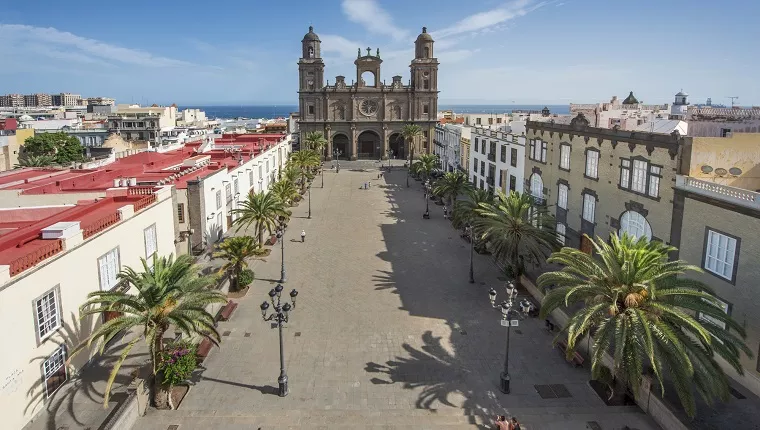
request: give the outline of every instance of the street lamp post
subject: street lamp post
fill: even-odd
[[[321,188],[324,188],[324,170],[323,166],[320,170],[321,180]]]
[[[277,230],[276,235],[281,244],[281,277],[279,281],[281,283],[285,283],[286,281],[285,261],[284,246],[284,234],[287,224],[281,218],[280,225]]]
[[[517,290],[511,280],[506,286],[507,300],[496,305],[496,300],[497,292],[492,288],[489,292],[489,297],[492,307],[499,309],[502,315],[501,325],[507,327],[506,349],[504,367],[500,375],[500,390],[505,394],[510,394],[509,357],[510,335],[511,326],[518,326],[518,320],[510,318],[514,299],[517,297]]]
[[[308,190],[308,214],[307,218],[310,219],[311,219],[311,185],[309,185]]]
[[[473,234],[473,229],[471,225],[468,225],[466,228],[470,241],[471,247],[470,245],[470,250],[469,273],[469,283],[475,283],[474,277],[473,262],[474,239]]]
[[[389,164],[388,169],[390,172],[391,168],[391,158],[393,154],[393,150],[388,148],[387,153]]]
[[[283,324],[288,322],[289,318],[289,312],[296,307],[296,299],[298,292],[294,289],[290,292],[291,303],[281,303],[281,295],[283,288],[279,283],[274,289],[270,290],[268,294],[273,308],[273,313],[267,316],[267,311],[270,306],[269,302],[265,301],[260,305],[263,321],[275,321],[279,331],[280,369],[280,374],[278,378],[279,389],[278,394],[281,398],[288,395],[288,377],[286,373],[284,361],[283,334]]]

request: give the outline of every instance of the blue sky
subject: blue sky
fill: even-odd
[[[297,64],[301,39],[311,23],[320,36],[327,77],[333,83],[335,75],[355,76],[353,61],[358,47],[380,48],[383,63],[382,78],[390,81],[391,75],[400,74],[407,80],[414,39],[424,25],[436,40],[435,53],[440,62],[439,83],[441,103],[508,103],[557,104],[604,101],[614,94],[624,98],[631,89],[643,102],[669,102],[682,87],[696,103],[712,97],[714,103],[730,103],[726,96],[739,96],[740,105],[759,104],[760,34],[760,2],[745,0],[645,0],[633,1],[605,0],[420,1],[414,0],[235,1],[223,2],[135,0],[125,3],[95,1],[57,2],[47,0],[7,2],[0,13],[0,94],[67,91],[88,96],[111,96],[122,102],[197,104],[296,104]]]

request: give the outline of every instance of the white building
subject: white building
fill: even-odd
[[[469,173],[475,188],[493,190],[497,187],[504,193],[511,191],[523,192],[524,187],[524,161],[526,140],[525,136],[480,128],[472,128]]]
[[[3,428],[18,429],[23,427],[40,411],[59,388],[96,353],[94,349],[82,352],[73,359],[69,368],[64,365],[70,351],[89,335],[96,327],[115,315],[110,314],[80,320],[78,309],[90,292],[118,289],[117,275],[123,267],[141,268],[140,258],[169,255],[175,251],[172,194],[172,186],[157,188],[146,194],[130,194],[125,188],[122,195],[114,194],[95,203],[75,205],[4,209],[0,210],[0,283],[0,323],[5,329],[3,334],[4,352],[0,358],[0,400],[3,411]]]
[[[452,124],[444,124],[446,125],[437,124],[435,129],[434,148],[434,153],[440,158],[442,169],[447,172],[452,172],[460,169],[461,151],[461,142],[463,126]]]
[[[739,107],[729,108],[705,107],[689,106],[685,118],[688,124],[688,135],[698,137],[728,137],[735,133],[756,133],[760,132],[760,108],[743,108]]]
[[[185,109],[177,113],[177,125],[187,127],[206,127],[207,118],[205,112],[199,109]]]
[[[609,129],[618,128],[622,130],[633,130],[644,123],[662,119],[668,119],[671,113],[671,107],[667,104],[648,104],[640,103],[631,91],[629,96],[621,102],[616,95],[608,103],[586,104],[570,104],[570,117],[576,117],[578,113],[582,113],[589,122],[589,126]]]

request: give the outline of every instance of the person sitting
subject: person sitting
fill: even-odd
[[[505,416],[501,415],[497,415],[495,422],[494,430],[510,430],[510,424],[507,420]]]

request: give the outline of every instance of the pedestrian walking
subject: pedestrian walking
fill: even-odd
[[[447,207],[445,204],[443,208],[444,214],[444,219],[448,219],[448,212]]]
[[[368,187],[371,188],[371,180],[369,180],[368,183]]]
[[[302,243],[306,241],[305,240],[306,235],[305,230],[302,230],[301,235],[301,239]]]
[[[365,190],[368,189],[368,185],[366,181],[364,184],[364,188]]]

